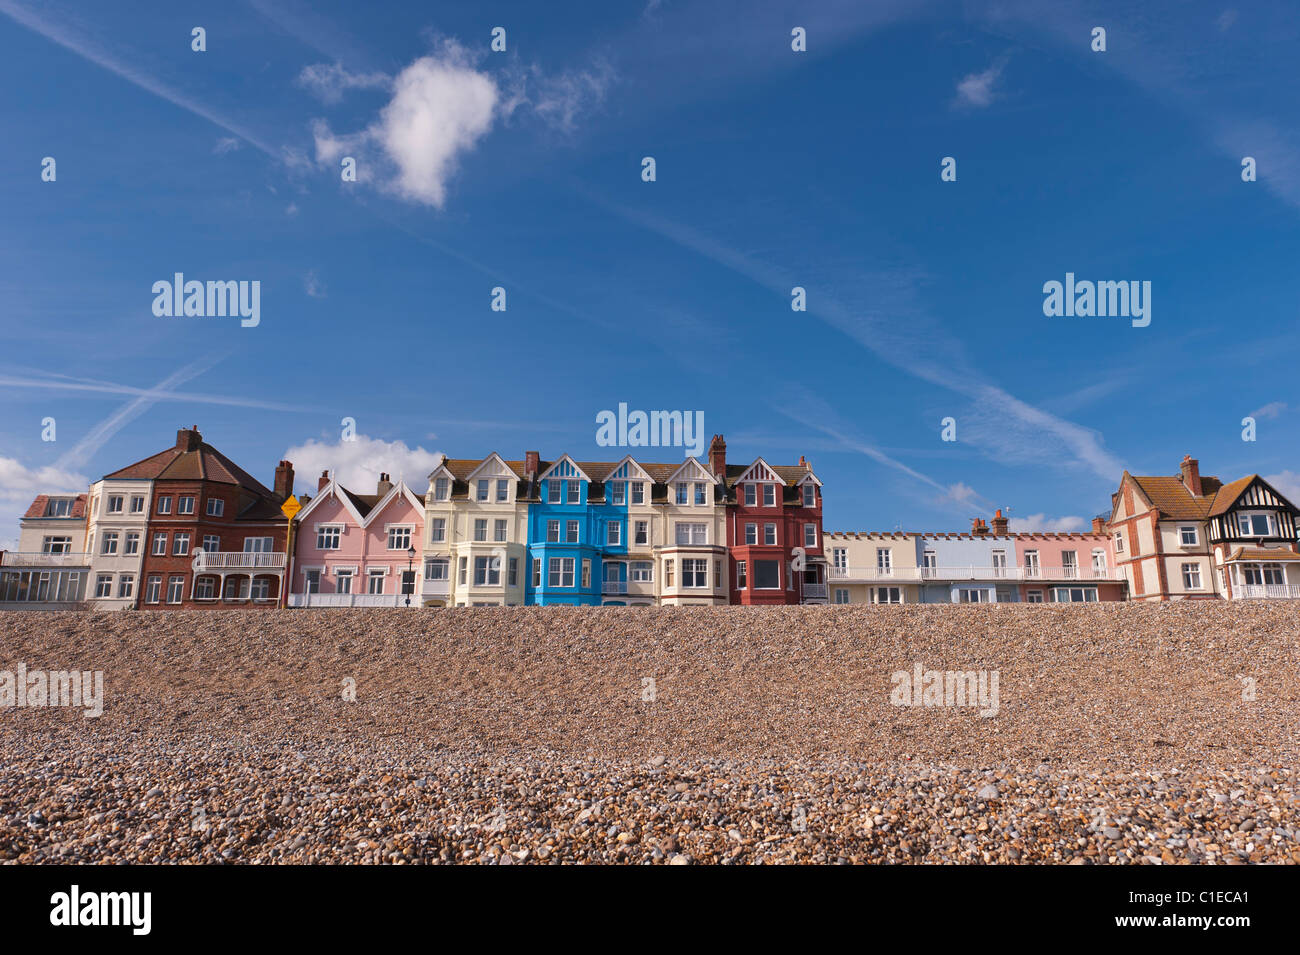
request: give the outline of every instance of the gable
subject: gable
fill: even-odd
[[[478,479],[505,478],[517,481],[519,477],[500,455],[493,452],[468,474],[465,479],[468,483]]]
[[[713,484],[719,483],[719,478],[708,470],[699,460],[692,456],[687,458],[679,468],[664,482],[670,484],[682,481],[698,482],[702,481]]]
[[[604,479],[606,481],[620,480],[645,481],[653,484],[655,480],[639,463],[629,455],[615,465]]]
[[[578,467],[578,466],[566,453],[539,476],[538,481],[554,478],[565,479],[578,478],[589,483],[593,480]]]
[[[750,483],[775,483],[786,487],[786,481],[781,478],[775,470],[760,457],[746,469],[731,483],[735,484]]]

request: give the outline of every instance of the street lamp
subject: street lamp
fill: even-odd
[[[411,603],[410,597],[414,587],[413,562],[416,552],[414,546],[408,546],[408,570],[404,584],[405,596],[405,606],[409,608]]]

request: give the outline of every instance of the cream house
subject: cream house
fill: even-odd
[[[659,510],[659,544],[655,547],[659,580],[657,591],[659,604],[669,606],[701,606],[724,605],[729,602],[729,566],[726,529],[726,489],[723,476],[713,472],[695,457],[688,457],[681,465],[647,465],[647,470],[658,472],[660,479],[655,488]]]
[[[833,532],[824,534],[824,549],[829,565],[829,602],[835,604],[860,603],[886,604],[919,602],[920,573],[917,559],[919,535],[899,532],[864,533],[852,532]]]
[[[86,540],[86,551],[91,566],[86,595],[92,606],[101,609],[127,609],[137,606],[143,581],[141,574],[147,540],[146,530],[153,499],[153,481],[149,479],[105,477],[91,485],[89,500]]]
[[[495,452],[483,459],[446,459],[430,475],[425,500],[425,523],[423,547],[423,601],[425,606],[511,606],[524,604],[527,567],[528,517],[526,462],[505,460]]]

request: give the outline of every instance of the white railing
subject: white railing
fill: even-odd
[[[79,552],[48,553],[44,552],[20,552],[8,551],[0,555],[0,565],[7,567],[89,567],[91,562],[90,555]]]
[[[193,563],[195,570],[200,572],[230,569],[283,569],[286,564],[286,554],[282,552],[212,552],[196,551]]]
[[[825,599],[827,595],[827,586],[823,583],[804,583],[802,589],[802,594],[805,599]]]
[[[1300,599],[1300,586],[1292,585],[1265,585],[1233,584],[1233,596],[1237,599]]]
[[[622,595],[627,593],[627,581],[622,581],[606,580],[602,582],[602,594],[607,595]]]
[[[406,594],[304,594],[298,593],[289,595],[288,603],[289,607],[406,607]],[[410,595],[410,606],[414,608],[422,606],[422,598],[431,595],[427,593]]]

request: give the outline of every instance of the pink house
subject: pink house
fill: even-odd
[[[380,475],[375,495],[355,494],[323,472],[318,483],[318,494],[295,516],[293,553],[290,574],[289,607],[408,606],[421,607],[419,562],[424,530],[424,501],[401,481],[394,485],[386,472]]]
[[[1097,518],[1091,532],[1065,533],[1015,533],[1017,561],[1022,579],[1020,599],[1027,602],[1086,602],[1124,600],[1124,578],[1116,566],[1112,540],[1103,522]]]

